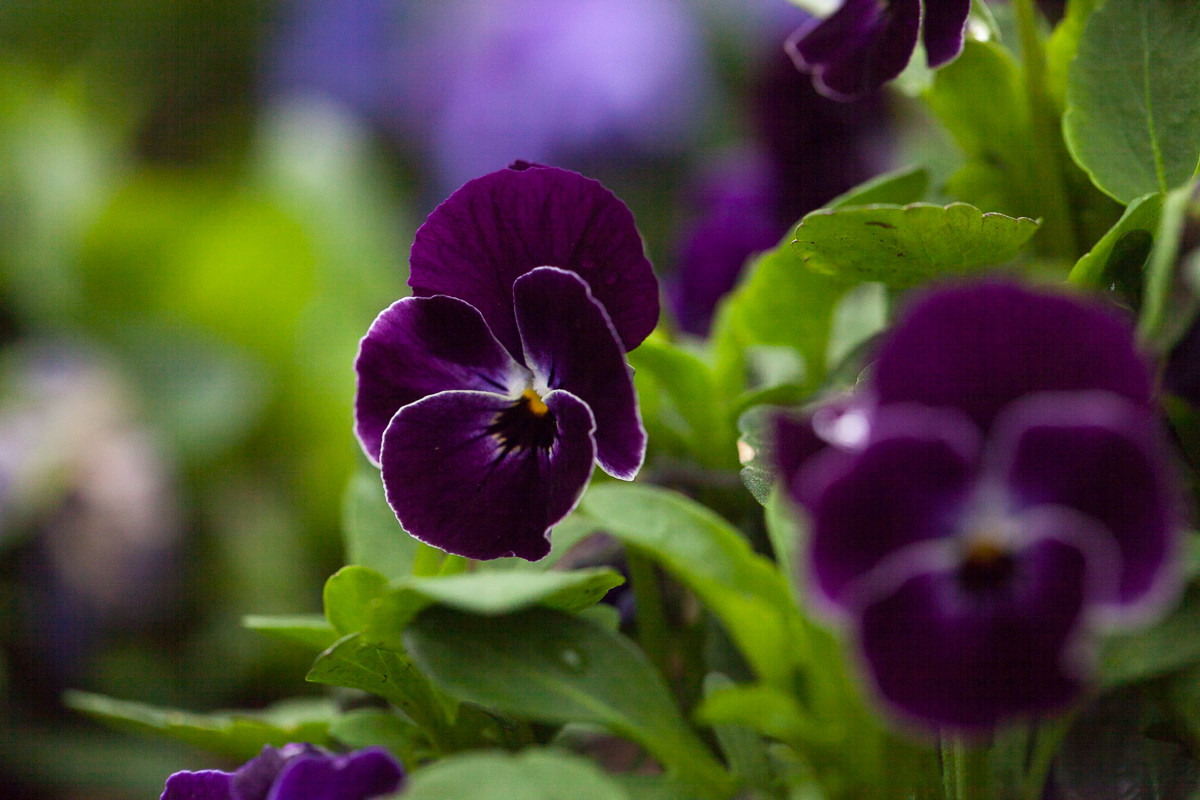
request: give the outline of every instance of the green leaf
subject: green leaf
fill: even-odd
[[[985,213],[963,202],[944,206],[922,204],[819,210],[806,216],[795,231],[797,254],[808,268],[855,282],[879,281],[892,288],[909,288],[942,276],[963,275],[1013,259],[1037,229],[1038,223],[1028,218],[1015,218],[996,213]]]
[[[384,698],[401,709],[425,729],[436,731],[442,719],[437,701],[427,680],[404,653],[381,649],[364,643],[361,634],[354,633],[345,637],[319,656],[306,676],[306,680],[310,682],[362,690]]]
[[[343,501],[343,531],[347,564],[369,567],[390,580],[411,574],[418,543],[405,532],[385,499],[381,480],[377,469],[361,470],[350,479]]]
[[[1069,281],[1078,285],[1103,288],[1117,277],[1114,273],[1117,264],[1109,265],[1114,255],[1120,256],[1125,253],[1131,235],[1139,239],[1152,239],[1158,225],[1163,203],[1163,195],[1156,193],[1138,198],[1130,204],[1116,224],[1096,244],[1089,252],[1079,259],[1069,275]],[[1145,265],[1146,252],[1137,266],[1139,270]],[[1144,232],[1145,237],[1137,236]]]
[[[650,374],[665,397],[666,404],[659,404],[659,416],[671,414],[683,422],[683,430],[679,432],[686,442],[689,451],[704,465],[715,468],[730,468],[735,464],[734,432],[717,391],[711,368],[701,359],[658,336],[652,336],[627,356],[638,375]]]
[[[243,627],[285,640],[303,645],[319,651],[329,647],[338,639],[338,633],[322,615],[280,615],[276,616],[250,615],[243,617],[242,622]]]
[[[329,732],[332,737],[350,749],[360,749],[372,746],[382,746],[393,752],[409,770],[431,757],[424,733],[413,722],[390,711],[375,709],[355,709],[338,718],[330,725]]]
[[[761,684],[749,685],[732,685],[715,690],[707,695],[695,712],[696,719],[701,723],[713,726],[724,725],[746,726],[769,737],[792,743],[802,742],[828,744],[837,740],[845,732],[840,726],[815,724],[811,716],[804,711],[794,696],[777,688]]]
[[[644,746],[668,768],[693,784],[695,791],[709,797],[727,797],[733,790],[733,781],[684,722],[656,670],[632,642],[589,621],[551,609],[530,609],[500,618],[478,616],[436,606],[421,612],[404,635],[408,652],[432,680],[455,697],[506,713],[557,724],[572,722],[601,725]]]
[[[594,486],[584,497],[582,510],[599,521],[614,537],[643,551],[693,591],[715,613],[761,679],[783,685],[790,683],[796,659],[794,648],[798,646],[797,618],[788,588],[774,564],[753,552],[743,537],[717,514],[683,496],[666,490],[635,484]]]
[[[938,71],[933,86],[923,95],[932,112],[953,137],[968,161],[947,181],[946,192],[979,207],[1012,215],[1034,215],[1042,206],[1042,177],[1038,176],[1029,148],[1032,134],[1029,106],[1019,66],[1008,50],[996,44],[967,41],[959,58]]]
[[[1097,4],[1098,0],[1068,0],[1063,18],[1046,41],[1046,80],[1048,92],[1060,109],[1065,106],[1068,81],[1068,70],[1071,61],[1074,57],[1087,20]]]
[[[265,744],[280,747],[291,742],[308,742],[320,745],[329,744],[328,727],[336,712],[333,704],[324,700],[300,699],[282,702],[262,711],[236,711],[201,714],[116,699],[81,691],[68,691],[62,698],[68,707],[116,729],[136,733],[167,737],[240,761],[256,756]]]
[[[500,615],[538,605],[543,605],[572,613],[579,612],[599,602],[609,590],[624,582],[620,574],[609,568],[593,568],[568,571],[532,572],[475,572],[435,578],[413,578],[393,586],[380,596],[367,613],[365,635],[368,640],[392,649],[403,649],[401,634],[416,615],[430,605],[439,604],[465,612],[486,615]]]
[[[760,504],[766,505],[775,484],[776,477],[772,457],[772,427],[774,416],[783,410],[772,405],[757,405],[750,408],[738,418],[738,428],[741,435],[738,442],[738,453],[743,466],[741,476],[746,487]]]
[[[359,566],[348,566],[341,569],[326,581],[323,594],[325,615],[332,627],[342,636],[363,630],[366,624],[366,615],[369,604],[387,591],[388,581],[384,576],[368,568]]]
[[[713,725],[713,733],[732,772],[746,783],[760,789],[769,789],[772,781],[766,744],[754,727],[740,722],[718,722]],[[735,686],[729,678],[719,673],[711,673],[705,677],[703,689],[706,697]]]
[[[446,800],[450,798],[468,798],[478,800],[632,800],[619,783],[602,772],[588,759],[564,752],[545,749],[530,749],[518,754],[479,752],[458,755],[443,759],[414,773],[402,794],[404,800]]]
[[[776,248],[763,254],[751,264],[741,286],[719,306],[713,329],[713,342],[719,386],[727,396],[735,396],[747,388],[758,389],[766,388],[760,377],[753,375],[747,352],[757,345],[790,347],[803,358],[803,383],[810,387],[818,385],[824,377],[831,324],[836,303],[852,286],[847,280],[808,269],[792,244],[790,234]]]
[[[880,174],[853,188],[826,203],[825,208],[837,208],[878,204],[905,204],[917,202],[923,199],[928,188],[930,177],[929,171],[922,167],[908,167]]]
[[[1109,0],[1090,15],[1070,67],[1066,111],[1063,124],[1065,138],[1072,156],[1100,189],[1124,204],[1151,192],[1166,192],[1185,183],[1195,174],[1200,157],[1200,4],[1178,0]]]

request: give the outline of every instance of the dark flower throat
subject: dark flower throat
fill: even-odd
[[[549,450],[554,443],[557,432],[557,424],[554,415],[533,389],[526,389],[522,396],[498,414],[488,429],[488,433],[496,437],[501,444],[506,454],[515,449],[534,449]]]

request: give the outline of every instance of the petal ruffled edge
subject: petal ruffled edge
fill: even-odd
[[[477,307],[497,338],[514,354],[521,351],[513,307],[513,283],[535,267],[552,266],[579,274],[609,314],[626,351],[635,348],[656,326],[659,314],[658,286],[633,217],[627,206],[599,182],[568,170],[518,162],[512,166],[468,182],[434,210],[418,230],[411,250],[409,283],[415,296],[450,295]]]
[[[525,274],[514,283],[515,310],[526,362],[535,374],[535,389],[540,393],[560,388],[587,403],[594,417],[598,463],[605,472],[621,480],[634,480],[645,459],[648,438],[641,421],[637,393],[617,332],[603,306],[595,300],[587,284],[575,273],[547,266]]]
[[[549,530],[576,507],[591,477],[595,462],[594,419],[585,402],[564,391],[554,391],[541,398],[558,426],[552,446],[544,452],[537,448],[509,448],[489,431],[501,412],[512,406],[513,400],[486,392],[441,392],[404,407],[395,415],[383,437],[381,464],[386,499],[407,532],[418,540],[448,552],[483,561],[511,555],[534,561],[549,553]]]
[[[480,312],[468,304],[455,298],[440,296],[424,298],[402,298],[380,313],[360,342],[355,364],[357,385],[354,403],[355,435],[372,464],[378,465],[383,434],[395,413],[402,407],[437,392],[453,390],[477,390],[519,396],[527,384],[530,375],[493,336]]]

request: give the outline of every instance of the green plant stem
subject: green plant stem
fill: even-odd
[[[968,742],[960,736],[951,734],[943,736],[941,740],[942,768],[944,793],[947,800],[990,800],[994,797],[990,758],[991,748],[980,742]]]
[[[1053,759],[1074,719],[1075,714],[1071,713],[1053,720],[1040,723],[1034,730],[1034,742],[1028,770],[1022,788],[1021,797],[1025,800],[1038,800],[1042,797]]]
[[[1080,255],[1066,184],[1060,120],[1046,92],[1046,58],[1044,45],[1039,32],[1033,0],[1013,0],[1021,46],[1026,95],[1029,107],[1034,163],[1045,202],[1043,224],[1039,236],[1049,255],[1073,263]]]
[[[665,644],[668,640],[661,591],[654,563],[635,547],[626,546],[626,560],[636,601],[636,617],[638,641],[643,651],[670,685],[671,681],[670,663]]]

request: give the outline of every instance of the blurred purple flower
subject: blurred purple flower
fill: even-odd
[[[839,100],[850,100],[876,89],[900,74],[908,64],[920,36],[924,44],[928,66],[935,68],[950,62],[961,52],[971,0],[844,0],[842,6],[826,19],[812,21],[797,30],[786,42],[786,47],[799,69],[812,74],[814,84],[823,95]]]
[[[548,530],[575,507],[597,463],[612,476],[631,481],[644,460],[646,440],[625,352],[637,346],[654,328],[658,314],[657,285],[630,211],[603,186],[574,172],[522,163],[467,183],[434,211],[417,233],[411,256],[410,285],[415,296],[399,300],[377,318],[362,341],[357,361],[356,433],[366,455],[381,466],[387,499],[406,530],[419,540],[453,553],[481,560],[513,555],[536,561],[549,551]]]
[[[1093,302],[995,280],[931,292],[910,307],[881,346],[867,381],[854,394],[822,406],[802,420],[782,416],[776,430],[776,459],[788,494],[807,511],[812,526],[807,561],[813,598],[825,609],[850,624],[878,691],[894,708],[918,721],[965,728],[989,727],[1011,716],[1057,709],[1076,697],[1088,675],[1096,631],[1144,622],[1162,612],[1177,594],[1180,500],[1170,455],[1158,429],[1148,371],[1126,322]]]
[[[232,773],[216,770],[174,773],[167,781],[160,800],[369,800],[397,791],[403,782],[404,774],[400,763],[383,748],[373,747],[343,755],[334,755],[308,744],[288,744],[280,749],[265,745],[260,754]]]
[[[407,116],[425,127],[417,133],[431,146],[441,189],[453,189],[474,176],[490,172],[518,158],[557,162],[569,157],[622,150],[651,153],[674,152],[693,138],[705,83],[704,41],[689,4],[674,0],[453,0],[441,3],[411,4],[406,22],[409,26],[398,60],[398,97]]]
[[[667,296],[680,329],[698,335],[706,335],[714,309],[722,296],[733,289],[747,260],[755,253],[775,246],[799,218],[882,170],[886,159],[880,139],[888,117],[882,98],[877,95],[842,104],[821,96],[776,45],[764,59],[751,98],[751,117],[758,143],[717,165],[701,178],[693,202],[697,214],[681,237],[675,269],[667,285]],[[782,22],[791,26],[808,16],[795,8]]]

